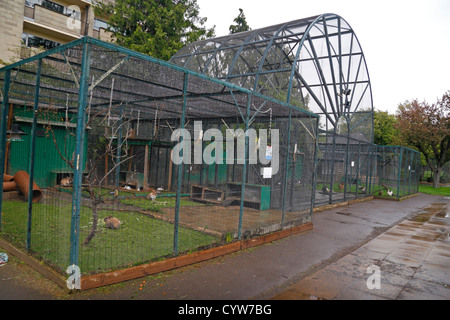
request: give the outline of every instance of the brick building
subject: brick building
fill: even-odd
[[[36,53],[77,39],[84,36],[91,36],[106,41],[110,41],[110,34],[107,30],[106,18],[95,16],[93,6],[99,0],[0,0],[0,67],[30,56]],[[114,0],[101,0],[108,2]]]

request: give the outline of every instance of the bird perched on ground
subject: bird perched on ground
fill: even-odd
[[[155,201],[157,196],[157,190],[156,190],[152,188],[150,188],[149,191],[148,195],[145,197],[149,200]]]
[[[344,188],[344,184],[340,184],[338,185],[339,189],[339,190],[343,190]]]
[[[390,197],[391,196],[393,195],[393,191],[388,189],[387,193]]]
[[[324,194],[329,194],[330,192],[330,190],[325,186],[323,186],[322,191]]]
[[[162,191],[164,191],[163,187],[158,187],[157,190],[158,193]]]
[[[71,177],[65,177],[67,178],[63,178],[60,183],[61,186],[64,187],[68,187],[72,184],[73,180]]]
[[[104,219],[106,228],[111,229],[119,229],[121,225],[121,221],[117,218],[111,215],[105,218]]]

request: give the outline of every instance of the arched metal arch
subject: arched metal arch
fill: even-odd
[[[352,28],[343,18],[336,14],[329,13],[262,28],[201,41],[190,44],[181,49],[171,58],[170,62],[209,76],[218,78],[305,109],[321,115],[321,129],[328,131],[337,131],[340,117],[344,116],[349,119],[348,130],[354,137],[362,135],[368,142],[373,142],[373,106],[371,85],[365,58],[359,42]]]

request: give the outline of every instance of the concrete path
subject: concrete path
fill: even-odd
[[[277,300],[329,299],[348,300],[450,300],[450,208],[448,200],[434,203],[403,221],[356,250],[319,271],[301,280],[273,298]]]
[[[25,267],[12,260],[11,266],[0,267],[0,299],[10,299],[8,292],[15,292],[15,299],[50,299],[128,299],[176,300],[319,299],[450,299],[450,250],[448,209],[450,202],[449,198],[421,194],[401,202],[381,200],[373,200],[315,213],[313,217],[314,230],[265,245],[172,271],[139,279],[116,285],[68,295],[66,290],[58,288],[36,275],[26,274],[26,278],[36,280],[21,282]],[[377,273],[367,273],[367,267],[378,267],[381,289],[369,289],[366,281]],[[372,277],[370,284],[377,286],[377,280]],[[14,276],[15,263],[20,267]]]

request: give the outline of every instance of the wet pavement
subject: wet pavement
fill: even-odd
[[[272,298],[276,300],[319,300],[323,299],[352,300],[450,300],[450,207],[448,200],[435,202],[344,257],[296,283],[283,292]]]
[[[19,261],[12,261],[0,268],[0,299],[73,299],[162,300],[245,300],[249,299],[268,300],[328,300],[385,299],[396,300],[425,299],[442,300],[450,299],[450,198],[420,194],[415,197],[400,202],[377,199],[314,213],[312,230],[271,243],[175,270],[130,281],[124,283],[69,295],[66,290],[62,289],[23,266]]]

